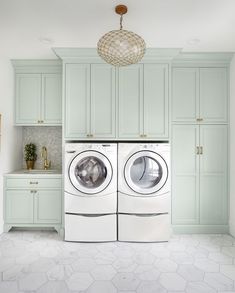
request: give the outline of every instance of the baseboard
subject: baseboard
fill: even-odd
[[[229,228],[229,232],[234,238],[235,236],[235,224],[230,222]]]
[[[227,225],[172,225],[172,229],[174,233],[183,234],[218,234],[225,234],[229,233],[229,226]]]

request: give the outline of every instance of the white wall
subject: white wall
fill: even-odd
[[[0,233],[2,233],[3,229],[3,174],[18,168],[21,167],[22,161],[22,127],[13,127],[14,119],[14,74],[12,66],[9,58],[0,55],[0,114],[2,115],[1,138],[0,163]]]
[[[235,235],[235,55],[231,63],[230,78],[230,224],[230,232],[234,237]]]

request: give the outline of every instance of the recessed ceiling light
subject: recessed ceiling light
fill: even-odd
[[[190,39],[186,42],[190,45],[196,45],[200,43],[200,39],[194,38],[192,39]]]
[[[52,38],[46,37],[39,37],[39,39],[38,39],[41,43],[45,44],[49,44],[48,45],[53,43],[54,42]]]

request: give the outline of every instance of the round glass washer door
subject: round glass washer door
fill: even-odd
[[[168,170],[167,165],[164,159],[158,154],[154,152],[150,151],[140,151],[130,156],[125,165],[124,170],[124,174],[127,185],[135,192],[140,195],[148,195],[150,196],[160,190],[165,184],[167,180],[168,176]]]
[[[108,187],[113,175],[113,172],[111,164],[107,157],[101,153],[97,151],[85,151],[80,153],[71,161],[68,172],[69,172],[69,177],[72,184],[77,190],[83,193],[88,194],[97,194],[101,192]]]

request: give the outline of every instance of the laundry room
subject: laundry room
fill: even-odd
[[[0,0],[0,30],[3,41],[0,50],[0,293],[30,292],[35,293],[114,293],[119,292],[158,293],[235,293],[235,183],[233,179],[235,172],[235,85],[235,24],[234,20],[235,2],[231,0],[159,0],[112,2],[101,0],[76,1]]]

